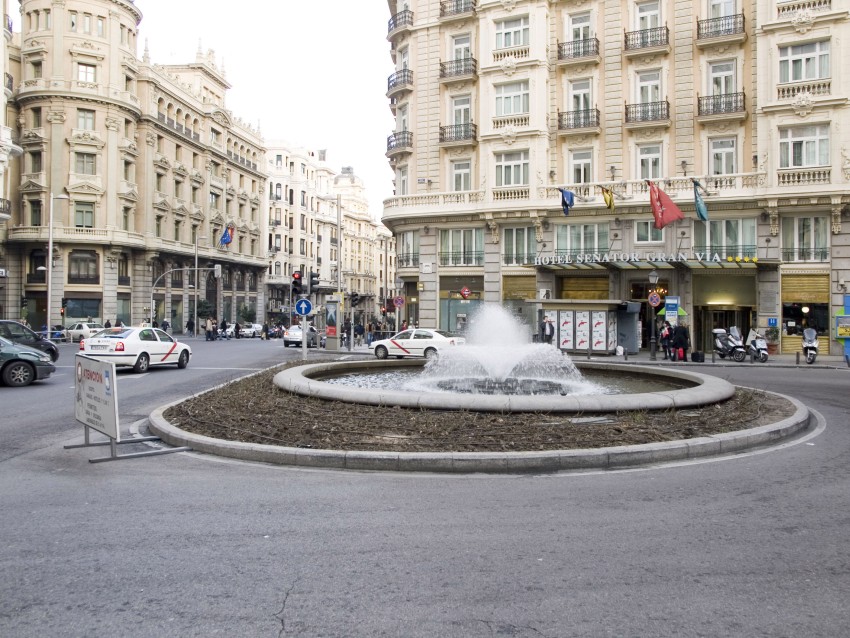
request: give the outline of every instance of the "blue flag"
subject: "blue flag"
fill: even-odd
[[[693,178],[695,206],[696,212],[700,220],[704,221],[708,221],[708,213],[706,205],[699,191],[701,187],[700,183],[695,179]]]
[[[228,245],[232,242],[233,236],[232,237],[231,227],[226,227],[220,239],[219,247],[224,247]]]
[[[574,206],[574,192],[560,188],[558,188],[561,194],[561,203],[564,215],[568,217],[571,208]]]

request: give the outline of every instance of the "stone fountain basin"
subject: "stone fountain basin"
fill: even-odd
[[[413,359],[390,361],[371,360],[315,363],[286,369],[275,376],[274,383],[279,389],[301,395],[344,402],[381,406],[395,406],[419,409],[463,410],[485,412],[499,412],[596,413],[643,410],[660,410],[698,407],[727,400],[735,394],[735,387],[726,381],[713,376],[685,370],[602,362],[572,361],[579,370],[599,370],[609,373],[640,375],[650,378],[667,379],[692,385],[684,388],[634,394],[617,394],[566,396],[540,396],[464,394],[413,392],[359,388],[324,383],[324,378],[346,374],[405,368],[423,367],[427,361]]]

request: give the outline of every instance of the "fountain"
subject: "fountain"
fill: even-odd
[[[299,394],[349,402],[421,408],[508,412],[605,412],[633,409],[664,409],[703,405],[727,399],[734,394],[734,386],[717,378],[688,371],[594,362],[574,362],[556,347],[531,342],[531,331],[501,306],[486,303],[471,319],[466,345],[441,349],[439,357],[429,360],[405,360],[389,361],[365,360],[312,364],[284,370],[275,377],[277,387]],[[636,377],[639,386],[630,385]]]

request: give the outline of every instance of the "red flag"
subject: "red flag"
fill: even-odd
[[[649,187],[649,195],[650,205],[655,221],[654,225],[656,229],[660,229],[676,220],[684,219],[684,215],[680,209],[664,191],[660,189],[650,180],[646,180]]]

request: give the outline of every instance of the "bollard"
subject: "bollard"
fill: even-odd
[[[588,344],[587,353],[587,357],[585,357],[589,360],[591,359],[592,343],[592,339],[591,339]]]
[[[712,364],[715,364],[716,362],[715,357],[716,353],[713,349],[712,352],[711,358]]]
[[[800,365],[800,353],[799,351],[795,353],[796,359],[796,365]]]

